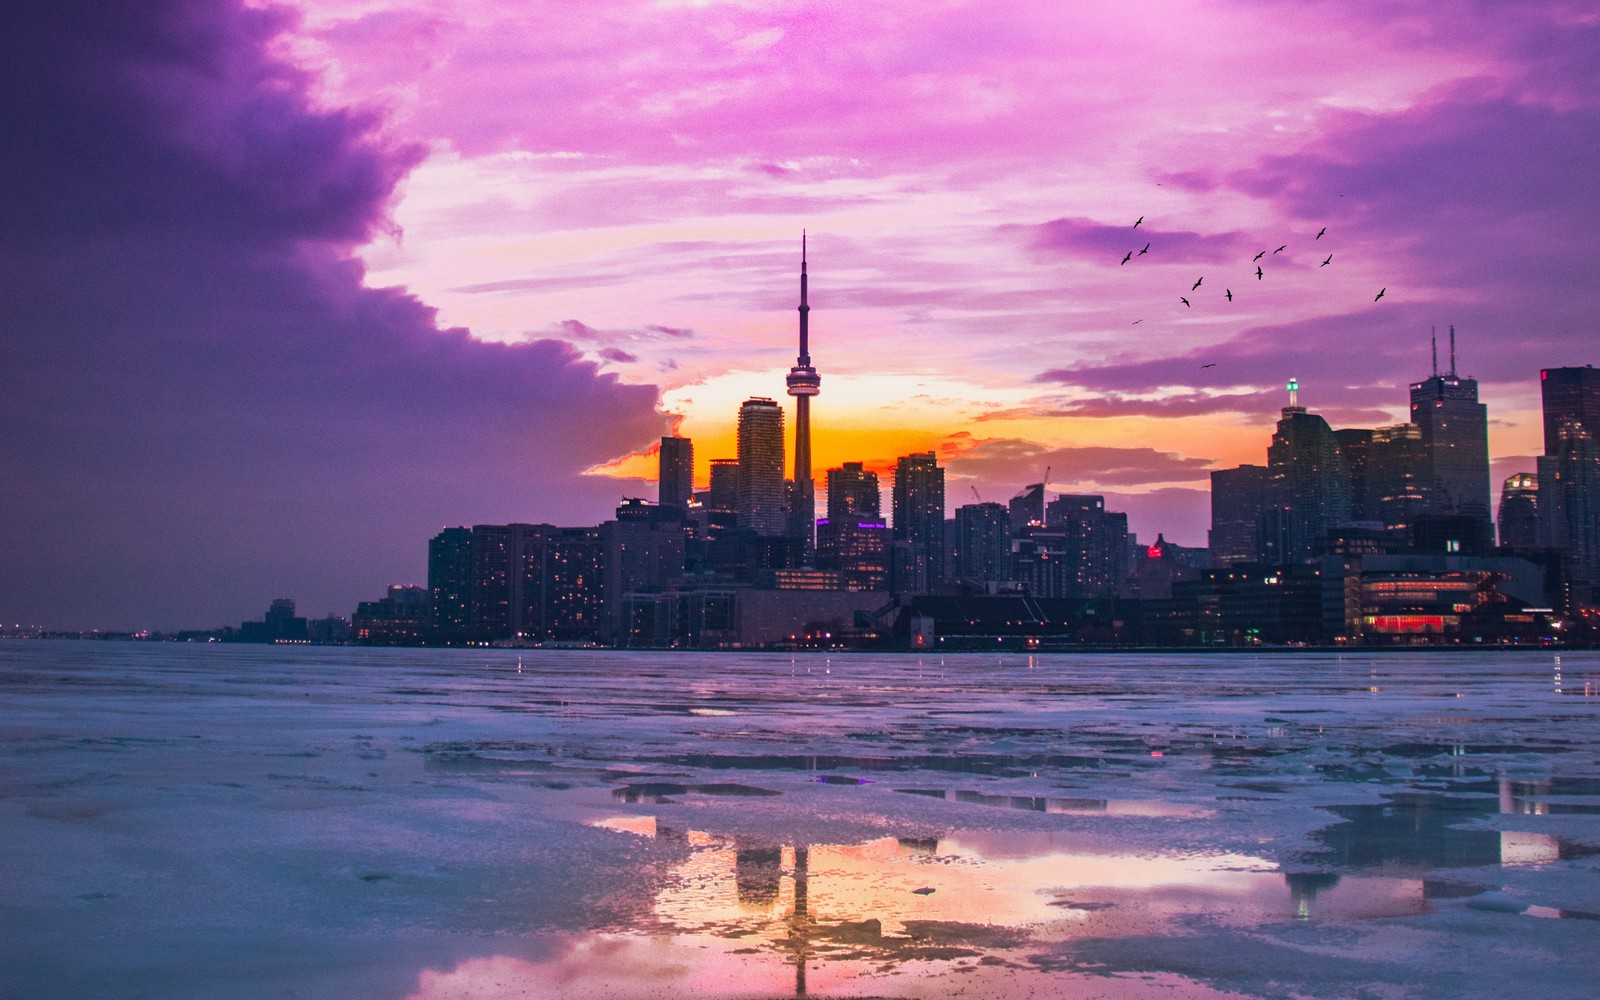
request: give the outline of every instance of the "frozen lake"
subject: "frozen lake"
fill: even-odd
[[[881,656],[349,649],[16,641],[0,644],[0,997],[375,1000],[824,996],[967,997],[1582,998],[1600,992],[1600,653]]]

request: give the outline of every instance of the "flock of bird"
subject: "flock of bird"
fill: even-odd
[[[1285,243],[1270,251],[1263,249],[1250,260],[1255,266],[1254,271],[1257,281],[1264,280],[1265,272],[1260,263],[1264,257],[1275,256],[1289,248]],[[1119,266],[1128,264],[1134,257],[1148,254],[1151,248],[1151,242],[1146,242],[1143,247],[1135,251],[1129,250],[1121,260]],[[1200,288],[1204,280],[1204,275],[1198,277],[1189,290],[1191,294]],[[1193,308],[1193,304],[1186,295],[1179,295],[1179,301],[1187,308]],[[1231,303],[1235,297],[1230,287],[1224,287],[1224,298]],[[1320,262],[1319,267],[1325,267],[1332,263],[1333,256],[1331,252]],[[1319,240],[1328,232],[1325,225],[1313,236],[1313,241]],[[1387,290],[1385,286],[1374,297],[1374,302],[1383,299]],[[1144,222],[1144,216],[1140,215],[1131,228],[1136,229]],[[1134,326],[1144,321],[1143,319],[1133,321]],[[1209,364],[1201,367],[1213,367]]]

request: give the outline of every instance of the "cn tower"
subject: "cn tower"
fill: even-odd
[[[799,351],[796,365],[792,367],[787,377],[787,394],[796,398],[795,444],[793,478],[794,488],[789,524],[789,534],[801,540],[805,562],[809,564],[814,553],[815,537],[814,485],[811,468],[810,431],[809,413],[810,399],[820,392],[820,377],[811,364],[809,352],[806,253],[805,235],[803,231],[799,315]]]

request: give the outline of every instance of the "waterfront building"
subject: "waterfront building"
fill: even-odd
[[[425,644],[429,638],[429,592],[427,588],[410,585],[391,585],[383,599],[360,602],[351,620],[351,642],[362,645],[393,646],[417,646]]]
[[[451,643],[466,641],[470,624],[472,575],[471,529],[464,527],[443,528],[428,544],[428,586],[430,597],[430,617],[431,631],[438,642]]]

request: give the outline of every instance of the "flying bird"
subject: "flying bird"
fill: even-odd
[[[1133,255],[1133,251],[1129,251],[1121,261],[1120,264],[1124,265],[1130,260]]]
[[[1259,261],[1267,252],[1265,249],[1256,255],[1252,260],[1252,262]]]
[[[1256,275],[1259,281],[1262,278],[1263,274],[1262,268],[1259,265],[1256,269]]]
[[[1325,266],[1330,263],[1333,255],[1331,254],[1318,266]]]
[[[1231,291],[1231,289],[1225,289],[1225,296],[1228,301],[1231,302],[1233,298]]]
[[[1386,291],[1386,286],[1378,292],[1373,301],[1375,302],[1383,298]]]
[[[1215,367],[1217,363],[1209,363],[1201,366],[1203,369],[1206,368]]]
[[[1143,318],[1131,322],[1133,323],[1129,325],[1138,325],[1138,324],[1143,322]]]
[[[1180,296],[1180,300],[1186,307],[1190,307],[1191,305],[1188,299]]]
[[[1191,288],[1191,290],[1197,289],[1201,284],[1203,280],[1203,276],[1200,278],[1198,278]]]
[[[1150,244],[1148,242],[1138,253],[1138,255],[1143,255],[1148,252],[1150,248]]]
[[[1286,245],[1282,245],[1272,252],[1275,255],[1285,249],[1286,249]]]
[[[1132,228],[1137,228],[1143,221],[1144,217],[1141,215],[1138,220],[1134,223]]]
[[[1326,227],[1322,227],[1313,239],[1320,239],[1322,235],[1326,234]]]

